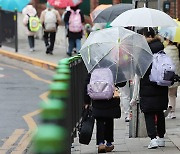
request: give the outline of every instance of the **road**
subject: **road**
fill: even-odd
[[[28,147],[30,143],[33,132],[39,123],[41,122],[39,116],[40,111],[39,104],[42,100],[47,99],[49,84],[51,83],[52,77],[54,73],[53,71],[47,70],[25,63],[11,59],[6,57],[0,56],[0,154],[18,154],[27,153],[23,151],[28,151]]]

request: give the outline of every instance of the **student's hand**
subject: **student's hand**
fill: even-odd
[[[89,106],[89,104],[85,104],[84,107],[86,110]]]
[[[119,98],[119,92],[117,88],[116,88],[114,92],[113,98]]]

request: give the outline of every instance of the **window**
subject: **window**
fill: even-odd
[[[46,3],[48,1],[46,0],[39,0],[39,3]]]

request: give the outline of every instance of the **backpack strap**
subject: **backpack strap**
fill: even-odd
[[[34,16],[35,18],[37,16],[37,12]],[[32,17],[28,14],[25,14],[29,17]]]
[[[80,11],[80,9],[78,9],[77,8],[76,13],[79,13]]]

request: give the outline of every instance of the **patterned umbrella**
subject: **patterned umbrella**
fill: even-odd
[[[72,7],[75,6],[79,5],[82,1],[83,0],[49,0],[47,1],[51,4],[50,5],[60,8],[66,8],[68,6]]]
[[[180,26],[176,26],[178,27],[164,27],[159,29],[159,35],[168,39],[172,41],[172,42],[176,42],[180,43]]]
[[[2,10],[13,11],[18,10],[16,11],[21,12],[24,7],[31,1],[29,0],[0,0],[0,6]]]

